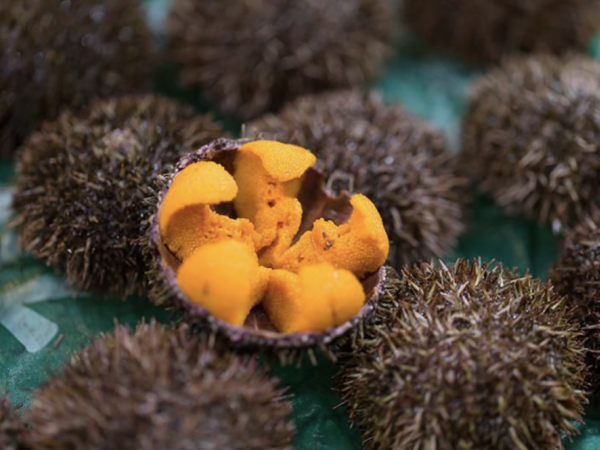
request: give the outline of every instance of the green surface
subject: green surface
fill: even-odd
[[[141,317],[156,317],[165,322],[167,315],[153,306],[145,299],[122,300],[89,296],[73,297],[63,285],[61,279],[52,275],[40,264],[15,251],[14,235],[4,230],[0,235],[0,305],[23,303],[29,317],[41,317],[58,326],[58,332],[49,344],[36,353],[30,353],[0,324],[0,384],[15,404],[27,405],[31,397],[31,391],[67,360],[71,353],[87,343],[97,333],[112,330],[115,319],[122,323],[134,325]],[[434,54],[414,40],[398,48],[397,54],[375,86],[390,101],[399,102],[419,116],[430,120],[447,134],[453,147],[458,145],[460,115],[464,108],[465,90],[469,82],[483,70],[467,67],[451,59]],[[519,218],[509,217],[486,197],[473,193],[473,200],[467,228],[450,260],[456,257],[481,257],[485,260],[494,259],[523,272],[528,271],[543,278],[558,252],[558,241],[550,230]],[[317,368],[275,368],[276,372],[294,395],[294,420],[298,430],[295,446],[297,450],[348,450],[361,448],[359,436],[351,430],[343,408],[337,408],[340,399],[331,392],[331,380],[337,368],[330,363],[324,362]],[[589,407],[586,416],[586,425],[581,427],[582,434],[566,447],[571,450],[600,449],[600,409]],[[163,68],[158,76],[160,91],[205,110],[209,107],[198,100],[198,92],[182,90],[177,84],[175,69]],[[148,4],[153,27],[160,29],[165,10],[163,0],[149,0]],[[0,162],[0,183],[9,184],[12,173],[11,162]],[[224,118],[228,128],[235,132],[239,130],[239,123]],[[594,44],[591,53],[600,56],[600,37]],[[5,206],[9,193],[2,191],[0,202]],[[0,206],[0,221],[7,222],[6,212]]]

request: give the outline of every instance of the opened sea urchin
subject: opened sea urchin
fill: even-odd
[[[37,128],[41,121],[55,119],[63,107],[78,108],[88,103],[92,97],[136,93],[151,88],[154,64],[151,52],[151,36],[138,0],[22,0],[0,2],[0,104],[0,156],[12,153],[28,134]]]
[[[26,418],[31,425],[31,445],[38,450],[62,449],[131,450],[291,450],[293,428],[288,420],[292,410],[290,403],[286,401],[276,379],[270,378],[255,360],[239,357],[222,348],[215,348],[211,339],[191,337],[185,327],[169,329],[155,323],[139,325],[134,334],[120,325],[113,334],[101,337],[73,358],[62,373],[51,379],[35,392],[33,401]]]
[[[596,194],[600,175],[600,136],[600,64],[585,57],[571,56],[564,57],[534,56],[509,60],[476,82],[470,94],[468,110],[463,126],[463,148],[465,160],[483,190],[492,194],[497,202],[512,212],[520,212],[544,222],[550,221],[556,229],[574,224],[600,204],[600,197]]]
[[[386,0],[346,0],[342,2],[334,0],[272,0],[268,1],[232,0],[225,2],[218,0],[175,0],[171,13],[168,28],[173,58],[181,65],[183,82],[187,85],[200,85],[208,98],[215,102],[226,112],[247,119],[263,112],[278,109],[286,102],[300,95],[329,89],[364,85],[379,71],[390,52],[394,25],[391,9]]]
[[[380,215],[371,201],[361,194],[333,196],[323,185],[323,176],[314,166],[317,158],[307,149],[275,141],[219,139],[182,158],[159,197],[150,237],[156,249],[153,297],[156,302],[178,306],[186,311],[188,320],[203,322],[240,346],[288,350],[326,346],[349,331],[374,309],[385,279],[384,263],[389,252],[389,242]]]
[[[600,246],[600,214],[596,213],[584,220],[566,235],[561,256],[553,268],[551,278],[558,292],[565,296],[569,305],[574,311],[575,316],[585,333],[587,350],[586,361],[588,368],[588,381],[594,394],[600,392]]]
[[[255,134],[295,143],[312,150],[324,164],[329,178],[328,185],[361,193],[372,199],[381,214],[391,242],[390,261],[396,266],[442,256],[453,246],[458,234],[463,230],[464,182],[456,173],[456,159],[447,149],[444,137],[424,122],[417,119],[397,106],[387,105],[376,94],[365,94],[358,91],[342,91],[335,93],[303,97],[287,106],[279,114],[263,116],[249,125],[249,135]]]
[[[5,450],[20,450],[24,449],[23,444],[25,440],[26,429],[23,423],[11,406],[7,398],[0,398],[0,449]]]
[[[338,383],[353,419],[361,429],[366,450],[454,449],[537,449],[562,449],[561,436],[578,433],[572,421],[581,421],[585,396],[581,390],[583,374],[583,346],[577,326],[572,326],[564,300],[547,285],[528,276],[519,277],[499,266],[459,260],[452,266],[422,264],[405,270],[395,284],[396,309],[381,317],[379,325],[369,329],[359,346],[344,363]]]
[[[499,61],[504,55],[520,53],[545,52],[559,54],[574,50],[584,50],[589,43],[594,33],[600,29],[600,3],[595,0],[463,0],[457,2],[443,0],[405,0],[403,4],[404,12],[407,21],[418,35],[436,47],[444,50],[448,50],[467,59],[479,61]]]
[[[147,247],[145,228],[154,208],[145,199],[153,196],[160,185],[160,175],[169,171],[181,156],[219,136],[220,130],[209,116],[196,116],[192,110],[165,98],[150,96],[135,96],[94,102],[81,113],[66,111],[54,122],[46,123],[40,131],[29,138],[16,157],[17,180],[13,203],[17,215],[16,223],[23,247],[48,264],[66,273],[69,284],[84,290],[95,289],[106,290],[123,295],[144,291],[146,286],[146,261],[143,255]]]

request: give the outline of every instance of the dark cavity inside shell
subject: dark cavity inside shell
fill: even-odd
[[[203,307],[192,303],[179,288],[176,275],[180,262],[162,241],[159,230],[159,219],[162,203],[165,195],[178,173],[191,164],[201,161],[212,161],[223,165],[229,173],[233,173],[233,162],[240,147],[250,141],[240,140],[217,139],[183,158],[179,163],[159,197],[157,211],[152,220],[151,240],[156,252],[160,281],[166,283],[174,302],[183,307],[191,320],[205,321],[228,336],[231,341],[242,346],[258,345],[283,348],[300,348],[329,343],[351,330],[374,310],[377,301],[382,293],[385,279],[385,267],[369,274],[361,280],[365,294],[365,303],[358,315],[346,323],[323,332],[281,333],[277,331],[260,305],[252,310],[243,327],[235,326],[215,318]],[[303,219],[295,241],[306,231],[311,229],[313,222],[320,218],[333,221],[337,225],[345,224],[352,212],[349,195],[345,192],[335,196],[324,186],[325,175],[313,166],[305,174],[298,198],[303,208]],[[216,212],[237,219],[232,203],[222,203],[213,208]]]

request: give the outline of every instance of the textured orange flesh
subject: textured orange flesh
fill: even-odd
[[[338,326],[353,318],[360,312],[365,300],[365,294],[362,286],[354,274],[346,270],[335,269],[330,263],[303,266],[297,274],[284,270],[274,270],[271,274],[266,295],[262,304],[273,324],[278,330],[285,333],[304,332],[320,332]]]
[[[291,244],[300,227],[303,212],[301,204],[296,198],[301,185],[301,177],[316,161],[313,154],[302,148],[271,141],[257,141],[242,145],[234,162],[234,178],[240,191],[233,203],[238,216],[250,220],[262,238],[258,247],[260,264],[272,268],[278,255],[284,252]]]
[[[180,265],[177,275],[177,281],[182,291],[192,303],[205,307],[214,317],[234,325],[243,325],[252,308],[259,303],[265,293],[269,276],[269,271],[259,266],[257,256],[252,248],[238,241],[229,240],[204,245]]]
[[[280,259],[278,266],[283,269],[297,273],[303,266],[323,262],[327,262],[338,268],[347,270],[362,278],[367,274],[376,271],[385,263],[389,250],[389,242],[380,216],[376,208],[368,198],[361,194],[357,194],[351,197],[352,213],[347,223],[337,226],[333,222],[319,219],[313,224],[313,229],[303,234],[296,244],[287,250]]]
[[[292,245],[301,225],[303,210],[297,198],[305,173],[315,162],[315,156],[305,149],[272,141],[257,141],[242,145],[233,161],[233,176],[224,167],[213,162],[201,162],[190,165],[178,174],[164,198],[159,217],[159,228],[164,244],[182,261],[176,277],[182,290],[192,303],[205,307],[216,318],[237,326],[243,325],[253,307],[261,303],[276,330],[285,333],[323,331],[342,324],[358,314],[365,302],[365,294],[359,279],[381,267],[387,258],[389,243],[379,214],[373,204],[363,195],[358,194],[351,197],[352,213],[347,223],[338,226],[321,218]],[[210,206],[232,201],[238,220],[214,212]]]
[[[189,165],[178,174],[164,198],[159,219],[159,228],[163,241],[170,251],[182,261],[189,257],[204,244],[215,242],[226,239],[235,239],[254,246],[254,240],[258,238],[250,221],[243,219],[232,219],[226,216],[215,213],[209,206],[225,202],[232,201],[239,191],[232,176],[219,164],[204,161]]]

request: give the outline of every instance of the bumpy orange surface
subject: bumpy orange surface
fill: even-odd
[[[300,202],[295,198],[300,188],[301,177],[316,161],[314,155],[302,148],[271,141],[255,141],[242,146],[234,162],[234,178],[240,192],[234,200],[234,207],[239,217],[249,219],[254,225],[256,231],[262,238],[257,248],[261,265],[272,267],[277,256],[285,251],[291,244],[300,227],[303,212]]]
[[[380,217],[374,205],[363,195],[358,194],[351,197],[352,213],[347,223],[338,226],[321,218],[292,245],[299,230],[303,214],[302,206],[296,198],[301,188],[304,174],[315,162],[315,156],[303,148],[271,141],[256,141],[241,146],[233,162],[233,176],[224,167],[213,162],[199,162],[189,166],[177,175],[163,201],[159,218],[160,233],[164,243],[182,262],[177,274],[178,283],[190,301],[204,307],[217,318],[235,325],[242,325],[253,307],[261,303],[275,327],[283,333],[323,331],[342,324],[358,314],[365,301],[365,294],[359,279],[381,267],[387,257],[389,243]],[[234,219],[217,213],[210,207],[225,202],[232,202],[238,218]]]
[[[365,300],[365,294],[362,286],[354,274],[346,270],[335,269],[330,263],[319,264],[302,267],[297,274],[284,270],[274,270],[271,274],[267,292],[263,302],[263,306],[275,327],[282,332],[287,333],[312,331],[317,333],[342,324],[356,316],[360,312]]]
[[[320,219],[315,222],[312,230],[304,233],[297,243],[285,252],[279,263],[279,268],[297,272],[305,265],[323,262],[327,262],[338,268],[347,270],[362,278],[368,273],[375,271],[383,265],[389,252],[389,242],[380,216],[376,208],[368,198],[360,194],[356,194],[350,199],[353,210],[347,223],[337,226],[333,222]]]
[[[250,221],[242,219],[235,220],[223,215],[215,213],[209,206],[232,201],[238,193],[238,188],[232,176],[220,165],[213,162],[199,162],[190,165],[180,172],[174,180],[163,201],[159,221],[160,232],[163,240],[168,247],[181,261],[189,257],[204,244],[215,242],[226,239],[235,239],[254,246],[254,239],[260,238],[254,231],[254,227]]]
[[[267,286],[268,276],[268,270],[260,267],[255,253],[252,248],[245,244],[232,240],[204,245],[180,265],[177,275],[177,282],[184,293],[193,303],[203,306],[214,316],[219,319],[234,325],[243,325],[252,308],[263,298]]]

